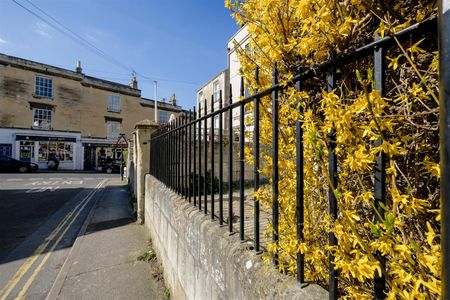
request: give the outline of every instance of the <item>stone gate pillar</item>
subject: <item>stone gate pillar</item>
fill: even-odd
[[[142,224],[144,223],[145,207],[145,175],[149,173],[150,153],[150,137],[153,132],[158,128],[158,125],[152,121],[147,119],[139,122],[135,125],[135,155],[136,153],[135,159],[136,165],[135,163],[136,172],[135,176],[136,188],[137,210],[137,221]]]

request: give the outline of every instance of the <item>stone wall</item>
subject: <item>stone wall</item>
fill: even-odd
[[[171,288],[174,299],[327,299],[329,294],[320,287],[313,284],[301,287],[293,277],[282,275],[272,267],[263,265],[260,255],[256,255],[254,251],[250,249],[251,244],[240,243],[238,235],[229,235],[226,227],[220,227],[196,208],[165,187],[162,183],[148,174],[145,179],[145,225],[152,240],[154,248],[163,265],[166,284]]]

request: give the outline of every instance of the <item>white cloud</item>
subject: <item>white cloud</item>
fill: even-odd
[[[0,37],[0,44],[7,44],[10,43],[6,40]]]
[[[51,38],[51,36],[48,31],[49,31],[49,25],[45,23],[41,22],[36,22],[34,25],[34,32],[46,38]]]

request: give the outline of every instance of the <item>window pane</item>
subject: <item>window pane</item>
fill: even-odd
[[[47,109],[34,109],[33,112],[33,127],[43,129],[51,129],[52,119],[52,111]]]
[[[108,98],[108,111],[116,112],[120,112],[121,110],[120,100],[120,96],[116,95],[109,95]]]
[[[45,97],[52,97],[52,79],[38,76],[36,76],[35,83],[35,94],[36,96]]]
[[[121,130],[121,123],[116,121],[107,121],[107,137],[110,138],[115,138],[119,137]]]

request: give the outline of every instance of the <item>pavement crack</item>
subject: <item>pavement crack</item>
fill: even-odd
[[[81,276],[87,274],[99,271],[105,269],[111,268],[123,265],[131,264],[137,262],[133,260],[130,261],[128,261],[110,265],[104,266],[90,270],[78,273],[72,275],[68,275],[67,278],[73,278]]]

